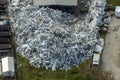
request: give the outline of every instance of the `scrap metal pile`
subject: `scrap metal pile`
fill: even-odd
[[[11,17],[11,21],[13,22],[12,27],[16,34],[15,36],[15,40],[17,44],[17,53],[23,56],[28,60],[30,64],[38,68],[43,67],[47,68],[45,69],[52,68],[50,69],[54,70],[57,68],[66,70],[71,68],[72,66],[76,66],[87,58],[92,55],[95,48],[96,44],[98,44],[99,36],[98,30],[100,25],[105,24],[102,22],[106,19],[103,19],[105,14],[104,10],[106,2],[105,0],[92,0],[92,1],[89,12],[84,21],[80,21],[77,23],[73,25],[69,25],[69,23],[73,22],[77,19],[74,16],[68,13],[59,11],[60,10],[55,10],[48,8],[39,8],[38,6],[34,6],[26,3],[20,3],[13,7],[11,3],[9,10]]]

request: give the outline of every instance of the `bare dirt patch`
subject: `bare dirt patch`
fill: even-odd
[[[102,68],[107,71],[111,71],[113,74],[116,80],[120,80],[120,18],[112,17],[112,20],[109,24],[109,28],[108,32],[109,32],[106,37],[105,45],[105,49],[103,51],[102,64]]]

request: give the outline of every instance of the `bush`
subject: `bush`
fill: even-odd
[[[115,6],[114,6],[111,4],[107,4],[106,7],[105,11],[115,11]]]
[[[80,11],[83,12],[81,13],[88,12],[89,8],[83,7],[81,9],[80,7]]]
[[[78,74],[79,72],[78,68],[74,67],[70,70],[69,69],[69,73],[72,74]]]

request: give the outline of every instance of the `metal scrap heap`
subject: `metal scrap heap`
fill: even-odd
[[[48,8],[39,8],[38,6],[34,6],[26,3],[20,3],[13,7],[11,3],[9,8],[9,12],[11,16],[11,22],[13,22],[12,27],[16,34],[15,36],[15,40],[17,44],[17,54],[19,54],[23,56],[28,60],[31,65],[37,67],[37,68],[44,67],[47,69],[50,68],[53,70],[57,69],[56,68],[68,70],[69,69],[73,66],[77,66],[78,64],[82,62],[90,56],[92,55],[96,45],[99,41],[99,35],[98,31],[100,25],[104,24],[104,19],[102,18],[106,15],[105,14],[104,10],[106,2],[105,0],[92,0],[91,6],[90,7],[89,12],[84,21],[79,21],[78,23],[71,25],[69,25],[70,23],[75,21],[76,19],[74,16],[68,13],[57,10],[55,10]]]

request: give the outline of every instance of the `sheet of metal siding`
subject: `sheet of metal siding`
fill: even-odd
[[[67,5],[76,6],[77,4],[77,0],[32,0],[34,1],[34,5]]]
[[[4,57],[6,58],[2,58],[2,69],[3,73],[9,71],[15,72],[14,66],[14,62],[13,57]]]

